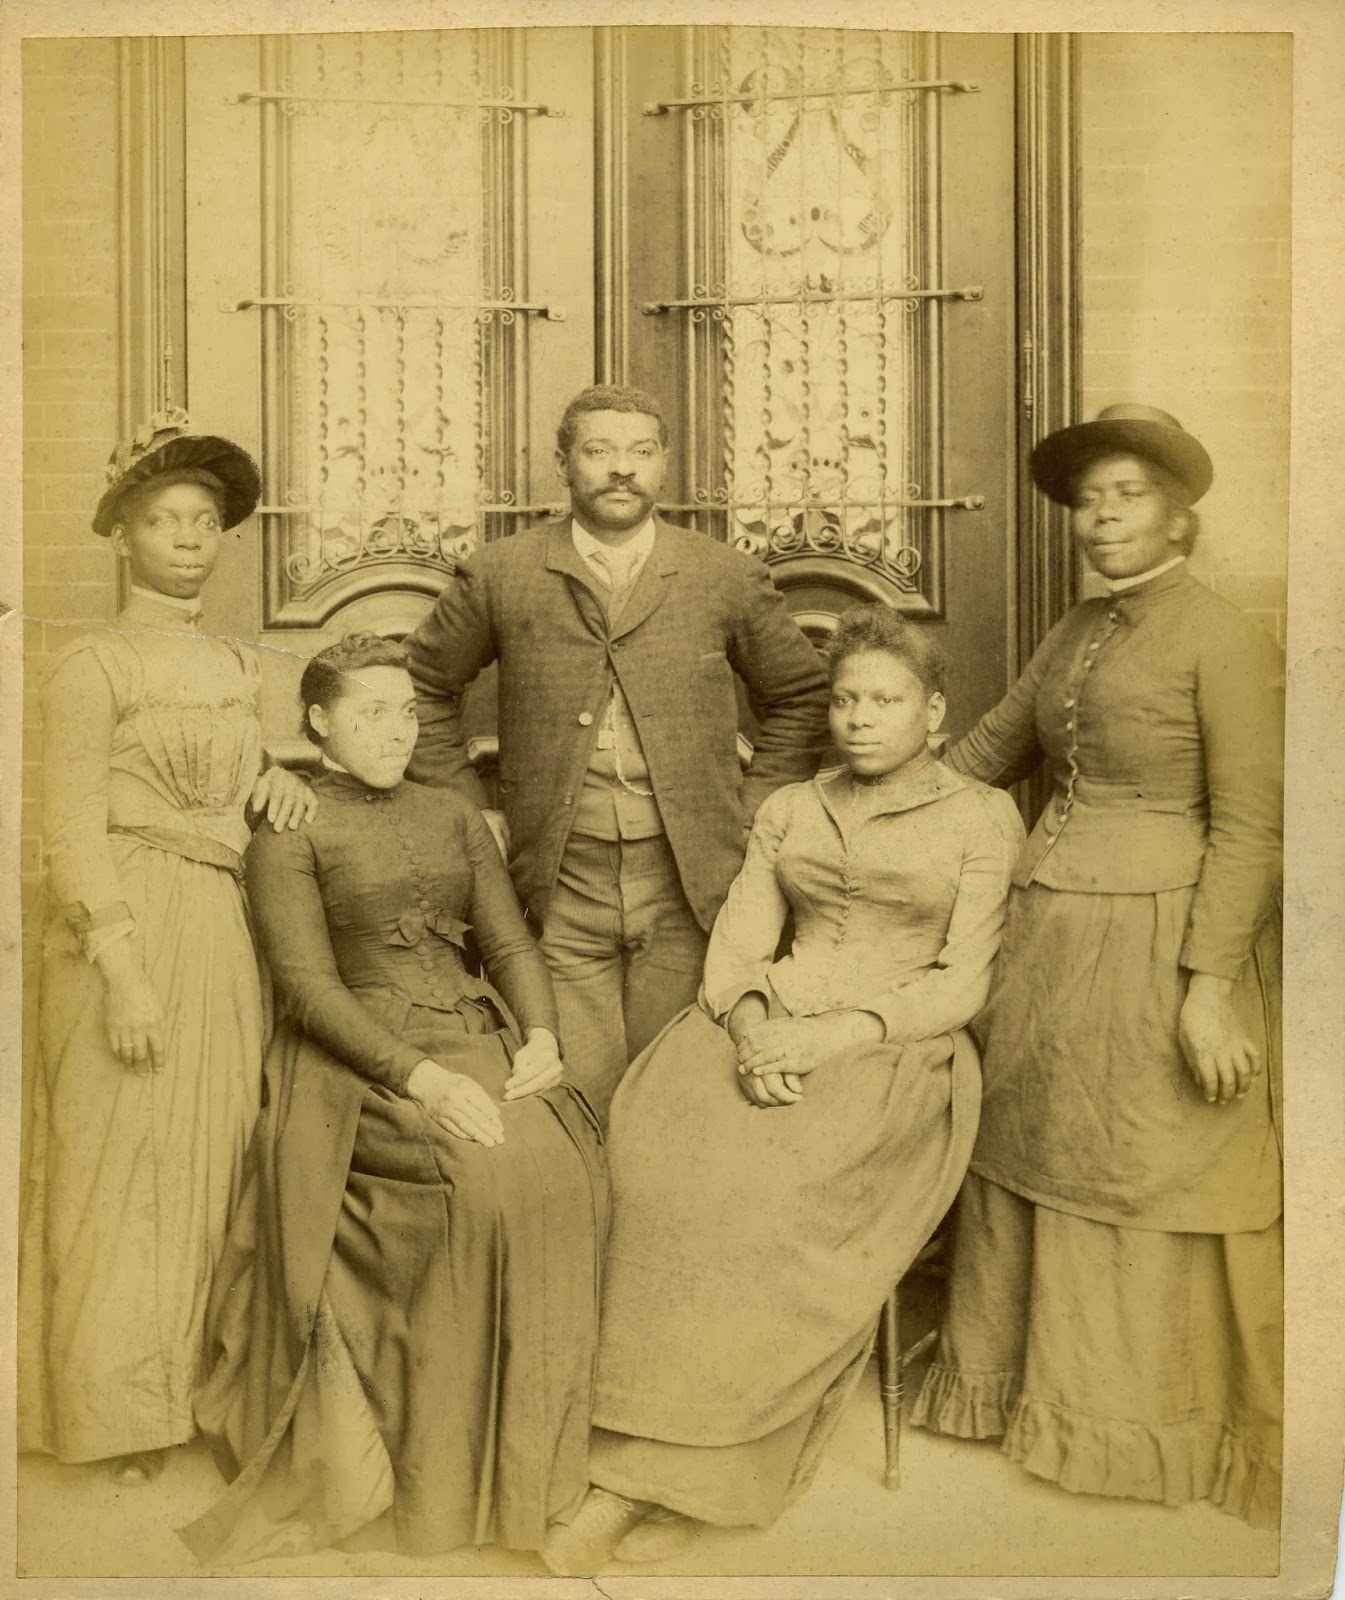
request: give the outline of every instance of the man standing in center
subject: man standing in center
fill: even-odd
[[[463,693],[484,667],[498,660],[499,788],[503,816],[486,811],[509,856],[514,881],[553,974],[568,1070],[603,1119],[626,1066],[668,1021],[696,998],[709,930],[743,858],[747,828],[762,799],[779,786],[813,776],[827,742],[827,686],[823,662],[788,613],[763,564],[708,537],[667,524],[653,514],[666,467],[667,431],[656,401],[637,390],[594,386],[569,402],[558,430],[557,468],[570,493],[571,515],[486,546],[465,562],[407,644],[422,730],[409,776],[424,783],[462,789],[484,809],[487,802],[466,755],[460,720]],[[736,675],[745,685],[760,728],[745,774],[738,758]]]

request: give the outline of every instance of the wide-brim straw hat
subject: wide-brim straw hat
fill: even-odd
[[[107,467],[107,487],[91,519],[94,532],[106,538],[118,520],[118,509],[125,494],[164,474],[189,469],[206,471],[222,485],[221,521],[226,530],[245,520],[254,510],[261,496],[261,480],[257,464],[243,448],[220,436],[192,434],[186,411],[176,408],[156,413],[112,453]]]
[[[1213,465],[1203,445],[1170,414],[1149,406],[1128,403],[1108,406],[1092,421],[1060,429],[1036,444],[1029,462],[1033,481],[1049,498],[1063,505],[1071,505],[1073,486],[1078,474],[1094,461],[1110,455],[1132,455],[1162,467],[1183,485],[1193,503],[1201,498],[1213,482]]]

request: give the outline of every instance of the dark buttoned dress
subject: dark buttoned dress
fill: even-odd
[[[1278,1130],[1283,658],[1259,628],[1192,578],[1183,564],[1123,594],[1080,604],[1049,635],[1018,685],[947,757],[953,767],[1002,784],[1045,762],[1055,788],[1017,866],[995,984],[982,1022],[984,1087],[981,1124],[959,1210],[947,1315],[936,1361],[916,1402],[917,1423],[963,1437],[995,1437],[1028,1470],[1072,1490],[1178,1503],[1203,1499],[1258,1524],[1278,1515],[1281,1334],[1281,1156]],[[1193,973],[1233,980],[1232,1003],[1264,1066],[1245,1099],[1208,1104],[1178,1046],[1178,1017]]]
[[[325,770],[315,781],[320,811],[302,830],[256,837],[246,859],[249,895],[283,1017],[265,1067],[263,1108],[207,1323],[209,1374],[196,1413],[233,1482],[221,1501],[182,1535],[202,1560],[236,1562],[350,1539],[420,1553],[477,1543],[539,1549],[549,1520],[572,1505],[585,1489],[599,1254],[606,1227],[606,1177],[600,1138],[584,1099],[567,1084],[501,1106],[505,1142],[494,1149],[446,1133],[404,1091],[411,1070],[426,1057],[477,1080],[499,1102],[522,1031],[556,1024],[551,985],[484,820],[462,797],[409,784],[373,791],[346,774]],[[462,958],[469,926],[493,983],[471,975]]]

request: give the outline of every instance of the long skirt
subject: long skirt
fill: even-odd
[[[171,1446],[193,1436],[192,1394],[199,1377],[206,1305],[259,1104],[264,1019],[255,954],[239,884],[232,874],[125,838],[110,842],[125,895],[143,940],[145,969],[164,1006],[166,1060],[158,1073],[137,1075],[110,1050],[104,1029],[104,983],[62,918],[50,921],[45,934],[40,1002],[41,1065],[35,1085],[21,1260],[19,1444],[75,1463]]]
[[[1037,1205],[972,1172],[959,1199],[948,1306],[935,1361],[915,1402],[914,1423],[964,1439],[1000,1438],[1002,1451],[1034,1474],[1072,1491],[1178,1504],[1204,1500],[1255,1525],[1274,1526],[1279,1513],[1282,1368],[1282,1235],[1279,1221],[1260,1231],[1220,1235],[1119,1228]]]
[[[838,1053],[806,1078],[802,1101],[787,1108],[757,1109],[742,1096],[732,1040],[696,1007],[675,1021],[630,1068],[613,1103],[610,1138],[614,1208],[600,1337],[591,1477],[599,1485],[724,1524],[770,1522],[807,1482],[870,1348],[883,1301],[943,1217],[965,1171],[975,1133],[980,1083],[974,1046],[966,1034]]]
[[[215,1507],[181,1534],[199,1559],[220,1563],[305,1551],[359,1536],[362,1545],[426,1554],[472,1543],[538,1550],[550,1520],[574,1508],[585,1490],[601,1242],[606,1222],[606,1173],[596,1122],[581,1097],[566,1085],[501,1107],[505,1143],[492,1149],[447,1134],[413,1101],[363,1079],[285,1025],[267,1057],[267,1100],[249,1156],[247,1186],[220,1273],[209,1324],[212,1367],[197,1413],[232,1484]],[[401,1035],[452,1071],[470,1074],[500,1102],[514,1044],[479,1004],[463,1000],[455,1014],[412,1007]]]

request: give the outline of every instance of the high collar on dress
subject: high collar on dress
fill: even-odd
[[[1187,588],[1197,581],[1190,574],[1186,562],[1183,561],[1134,588],[1100,597],[1098,602],[1109,614],[1117,613],[1120,621],[1133,622],[1151,605]]]
[[[1113,580],[1105,580],[1108,593],[1119,594],[1132,591],[1151,582],[1156,578],[1176,567],[1187,559],[1184,554],[1179,554],[1166,561],[1142,573],[1130,577]]]
[[[376,801],[386,801],[398,794],[403,786],[403,782],[391,789],[379,789],[367,784],[347,771],[326,765],[319,765],[304,777],[316,793],[340,799]]]
[[[849,768],[844,767],[821,773],[814,779],[824,800],[841,795],[861,797],[868,803],[870,816],[908,811],[946,798],[968,787],[967,779],[944,764],[931,754],[912,763],[893,776],[876,783],[857,781]]]
[[[132,587],[127,603],[118,616],[118,622],[160,631],[199,632],[202,608],[199,600],[185,600],[163,595],[137,585]]]

